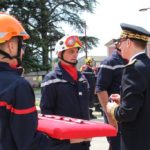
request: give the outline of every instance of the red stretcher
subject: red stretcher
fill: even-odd
[[[62,140],[67,139],[87,138],[97,137],[108,136],[116,136],[117,134],[117,133],[116,129],[112,126],[108,124],[100,122],[84,120],[61,116],[51,115],[43,115],[45,116],[39,115],[38,118],[38,126],[37,130],[43,132],[51,137]]]

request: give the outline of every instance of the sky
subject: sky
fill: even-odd
[[[120,37],[119,36],[121,32],[120,23],[127,23],[141,26],[150,31],[150,9],[142,12],[138,9],[150,7],[150,0],[97,0],[99,3],[94,11],[94,14],[90,14],[84,13],[82,17],[86,22],[87,26],[87,36],[94,36],[98,38],[99,40],[99,44],[97,48],[95,48],[88,53],[89,57],[91,55],[95,55],[106,56],[107,54],[107,50],[106,46],[104,46],[107,42],[114,38]],[[74,34],[79,35],[72,29],[64,26],[65,34]],[[84,55],[85,54],[80,54],[80,56]]]

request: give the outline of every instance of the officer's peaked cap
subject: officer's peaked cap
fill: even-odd
[[[121,39],[122,38],[128,38],[137,39],[142,41],[146,41],[147,42],[150,36],[150,32],[145,29],[142,27],[134,25],[123,23],[120,24],[120,25],[122,29]]]
[[[118,44],[118,43],[120,39],[121,38],[116,38],[114,39],[113,40],[113,44],[116,44],[114,45]]]

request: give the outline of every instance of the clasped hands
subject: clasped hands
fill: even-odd
[[[110,124],[116,128],[118,131],[118,125],[116,119],[114,117],[114,112],[113,112],[115,108],[119,106],[120,104],[120,95],[118,94],[113,94],[110,96],[111,102],[108,102],[106,106],[106,113],[108,120],[109,124]],[[92,139],[90,138],[85,138],[87,139],[80,138],[82,139],[78,138],[80,139],[72,139],[71,138],[70,143],[74,144],[72,143],[78,143],[82,142],[89,141]]]
[[[116,128],[118,131],[118,125],[114,115],[114,112],[115,108],[119,106],[120,104],[120,95],[118,94],[113,94],[110,96],[111,102],[108,102],[106,106],[106,113],[109,124],[110,124]]]

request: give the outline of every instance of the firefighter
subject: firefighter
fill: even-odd
[[[53,150],[53,148],[56,150],[57,146],[53,145],[53,140],[46,135],[42,133],[37,131],[37,113],[35,105],[35,98],[34,93],[30,85],[21,75],[23,69],[21,68],[22,57],[24,53],[24,46],[23,41],[29,38],[29,36],[24,29],[21,23],[14,17],[10,15],[4,13],[0,13],[0,150]],[[67,145],[61,147],[66,149]]]
[[[91,119],[95,119],[96,118],[93,114],[94,100],[95,86],[95,82],[96,78],[94,68],[93,70],[93,65],[94,59],[91,57],[87,57],[85,60],[85,64],[82,66],[80,70],[85,76],[88,81],[89,85],[89,107],[90,117]]]
[[[40,105],[42,114],[50,114],[64,116],[76,118],[84,119],[88,120],[89,118],[88,105],[89,107],[88,90],[88,83],[84,76],[78,71],[77,70],[76,66],[77,62],[77,58],[79,50],[82,46],[81,42],[77,36],[63,36],[56,44],[55,50],[59,60],[58,64],[55,70],[49,72],[45,77],[41,85],[42,89],[42,96]],[[70,148],[65,150],[89,150],[89,144],[91,144],[87,141],[88,142],[82,141],[84,142],[77,143],[73,140],[71,140]],[[69,141],[63,141],[64,140],[60,141],[60,143],[64,144]]]

